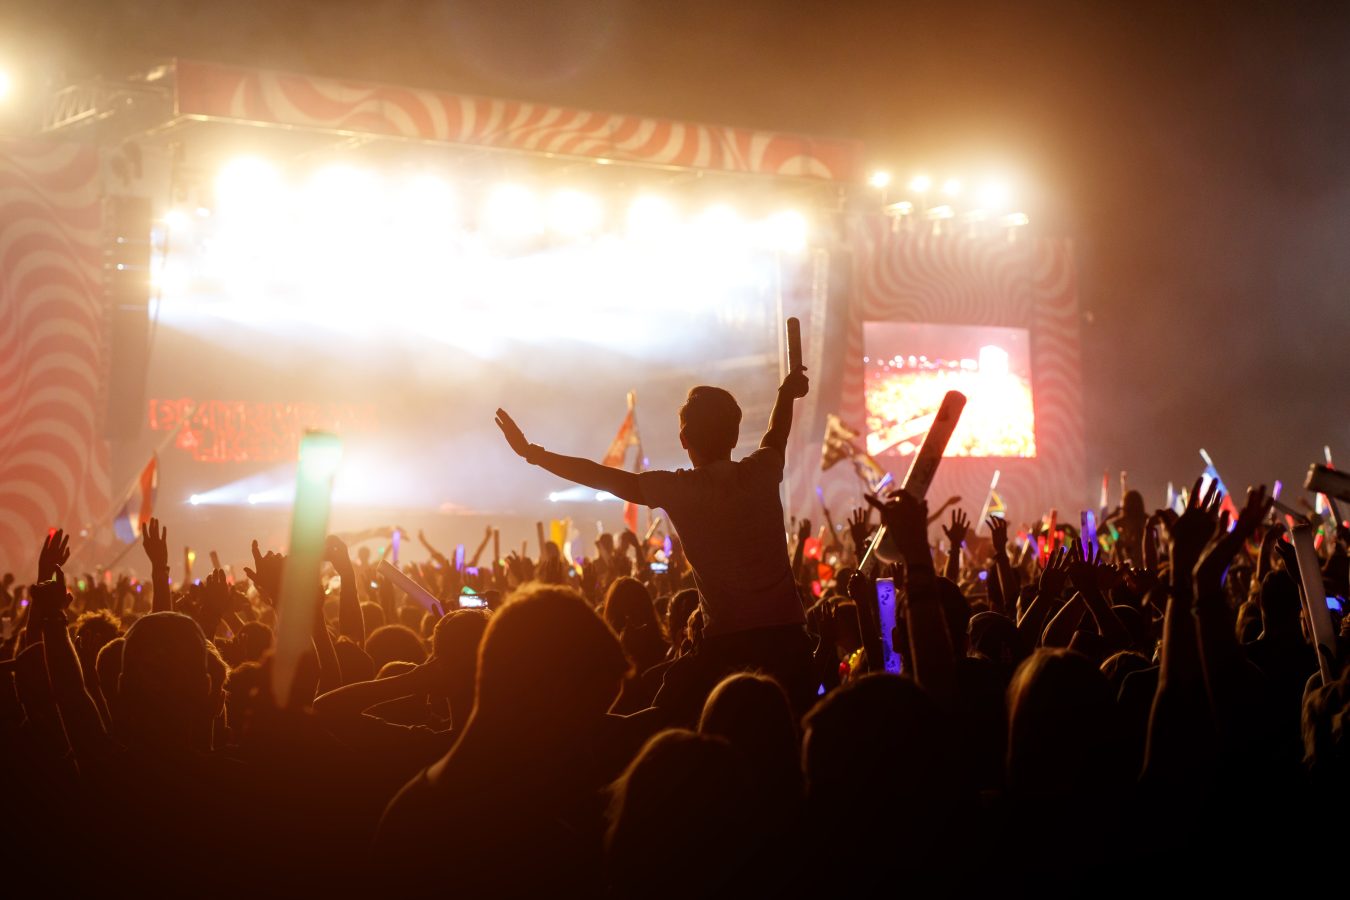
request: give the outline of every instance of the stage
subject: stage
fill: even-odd
[[[897,480],[906,473],[932,393],[949,384],[973,392],[969,430],[941,466],[932,497],[959,495],[974,516],[996,472],[1010,520],[1031,521],[1055,506],[1072,519],[1097,496],[1085,473],[1077,287],[1071,241],[1039,234],[1021,216],[948,202],[918,205],[865,182],[865,150],[855,142],[656,119],[175,60],[126,81],[58,90],[37,133],[0,139],[0,385],[0,571],[27,572],[48,527],[78,523],[77,564],[89,572],[122,552],[111,525],[149,459],[158,459],[154,512],[170,526],[173,541],[241,565],[250,539],[283,546],[298,437],[309,426],[341,433],[346,451],[334,498],[334,529],[422,528],[440,548],[477,544],[487,524],[501,528],[504,551],[534,537],[534,522],[570,519],[583,556],[598,526],[620,528],[622,505],[518,465],[491,422],[497,406],[508,408],[532,440],[564,453],[602,458],[634,398],[640,441],[623,464],[665,468],[684,465],[675,413],[688,387],[705,382],[731,389],[744,410],[739,454],[757,447],[782,372],[782,319],[801,318],[812,392],[796,406],[784,495],[788,516],[822,522],[821,500],[840,525],[865,488],[851,464],[820,467],[827,417],[835,415]]]

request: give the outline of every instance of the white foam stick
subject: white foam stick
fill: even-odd
[[[1322,575],[1314,543],[1313,528],[1309,523],[1295,525],[1291,532],[1291,538],[1297,555],[1300,578],[1303,588],[1302,594],[1318,651],[1318,662],[1324,685],[1332,683],[1335,676],[1331,664],[1335,660],[1336,637],[1326,598]]]
[[[949,391],[945,396],[919,451],[915,456],[901,488],[907,494],[917,500],[924,500],[931,485],[945,450],[966,403],[966,397],[958,391]],[[859,565],[860,570],[865,567],[885,536],[884,524],[877,529],[876,535]]]
[[[916,500],[924,499],[932,483],[946,447],[957,424],[966,402],[966,397],[958,391],[949,391],[945,396],[919,451],[914,457],[901,489]]]
[[[437,606],[437,598],[412,578],[393,565],[387,560],[381,560],[376,570],[406,593],[408,597],[429,612],[436,612]]]

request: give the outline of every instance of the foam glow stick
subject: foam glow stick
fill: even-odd
[[[991,479],[990,485],[978,518],[975,523],[977,531],[987,519],[991,503],[1000,478],[1000,470],[995,469]]]
[[[966,397],[958,391],[948,391],[940,407],[919,451],[914,458],[900,490],[917,500],[923,500],[935,476],[937,468],[966,403]],[[860,571],[866,566],[884,537],[886,530],[884,522],[877,530],[859,566]]]
[[[1080,517],[1081,523],[1082,535],[1088,548],[1093,548],[1097,546],[1097,527],[1095,514],[1090,510],[1083,510]]]
[[[381,560],[376,570],[404,592],[409,598],[426,610],[435,613],[438,605],[435,596],[429,591],[397,567],[393,565],[387,560]]]
[[[788,354],[788,372],[794,372],[801,370],[803,366],[803,361],[800,322],[797,318],[791,317],[786,320],[786,334]]]
[[[1328,606],[1313,538],[1313,527],[1305,522],[1297,525],[1291,531],[1291,539],[1297,555],[1300,579],[1302,583],[1305,609],[1311,624],[1315,643],[1318,649],[1318,663],[1324,684],[1331,684],[1334,679],[1333,663],[1336,655],[1337,642]]]
[[[893,578],[879,578],[876,584],[880,636],[882,645],[884,671],[897,675],[901,673],[902,662],[894,647],[892,635],[896,626],[896,590]]]
[[[1176,493],[1174,485],[1172,481],[1168,481],[1166,489],[1166,499],[1165,508],[1170,509],[1174,506],[1176,498]],[[1276,494],[1278,495],[1278,481]]]
[[[283,573],[272,675],[272,692],[278,706],[288,706],[302,656],[311,649],[315,611],[322,598],[317,585],[330,510],[332,485],[341,459],[342,443],[336,435],[309,430],[301,439],[288,556]]]
[[[501,561],[500,546],[500,530],[493,528],[493,566],[497,565]]]
[[[1104,512],[1109,509],[1109,471],[1103,470],[1099,503],[1099,508]]]
[[[392,561],[396,566],[399,561],[400,542],[401,532],[399,528],[395,527],[392,532],[391,541],[391,549]]]

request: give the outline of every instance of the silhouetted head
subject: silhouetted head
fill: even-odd
[[[1122,498],[1122,512],[1124,519],[1132,523],[1145,521],[1147,517],[1144,500],[1141,493],[1136,490],[1128,490]]]
[[[768,675],[739,673],[727,677],[716,686],[706,700],[698,728],[699,732],[724,738],[743,754],[764,790],[766,802],[784,804],[796,801],[801,791],[800,748],[796,717],[780,684]]]
[[[1115,698],[1107,678],[1091,660],[1071,650],[1039,649],[1018,668],[1009,687],[1009,701],[1008,788],[1022,797],[1056,802],[1092,796],[1100,788],[1118,779],[1120,741],[1116,718]]]
[[[386,663],[393,661],[402,661],[420,664],[426,660],[426,648],[416,631],[403,625],[387,625],[377,629],[368,636],[365,645],[365,651],[371,658],[375,671],[380,671]]]
[[[610,822],[606,839],[606,862],[612,894],[620,898],[722,896],[737,864],[743,861],[755,829],[746,827],[755,811],[745,791],[745,770],[742,758],[723,738],[681,730],[668,730],[653,736],[611,788]]]
[[[99,652],[105,645],[119,636],[121,623],[109,610],[101,609],[82,613],[76,623],[74,641],[83,665],[89,665],[95,661]]]
[[[340,636],[334,643],[334,648],[345,683],[374,680],[376,673],[376,668],[370,656],[360,646],[346,636]]]
[[[634,627],[648,627],[660,634],[661,629],[649,591],[641,582],[631,577],[625,576],[617,579],[612,583],[607,591],[603,607],[603,617],[616,634],[622,634],[626,629]]]
[[[242,649],[242,655],[243,661],[259,661],[272,646],[274,638],[273,630],[260,622],[251,622],[241,626],[236,642]]]
[[[957,748],[948,722],[940,708],[912,679],[874,672],[826,695],[804,718],[803,767],[813,819],[821,823],[850,821],[850,830],[879,829],[889,831],[904,827],[905,823],[956,814],[956,797],[960,792]],[[859,797],[869,798],[867,803],[858,804]],[[904,816],[894,814],[898,810],[909,810]]]
[[[211,717],[211,681],[208,671],[206,642],[197,623],[187,615],[165,611],[142,616],[128,631],[123,646],[117,709],[122,717],[117,730],[131,745],[199,749],[204,725]]]
[[[545,734],[554,733],[603,715],[615,701],[629,666],[617,637],[578,592],[569,588],[533,583],[518,589],[491,618],[479,651],[475,702],[471,724]]]
[[[970,651],[994,662],[1011,667],[1020,662],[1023,656],[1020,640],[1015,623],[1009,617],[990,611],[983,611],[972,617],[969,623],[969,637]]]
[[[689,453],[690,459],[696,466],[702,463],[727,458],[738,442],[741,411],[734,397],[724,389],[708,386],[697,386],[690,389],[685,402],[679,411],[681,444]]]
[[[473,704],[477,663],[480,647],[490,620],[490,613],[483,609],[461,609],[448,614],[438,621],[432,634],[432,659],[442,677],[441,692],[449,699],[453,721],[456,727],[463,727]]]
[[[1261,584],[1259,601],[1263,631],[1273,634],[1299,630],[1302,607],[1298,586],[1294,579],[1286,570],[1272,570],[1266,574]]]
[[[1100,667],[1101,672],[1107,677],[1113,696],[1119,697],[1119,692],[1125,680],[1130,674],[1149,668],[1151,664],[1149,658],[1138,652],[1130,650],[1116,652],[1105,660]]]
[[[365,601],[360,604],[365,633],[369,634],[386,624],[386,618],[383,608],[377,603],[370,601]]]
[[[697,589],[687,588],[678,592],[672,597],[667,615],[668,631],[672,641],[683,635],[689,616],[699,605],[699,595]]]

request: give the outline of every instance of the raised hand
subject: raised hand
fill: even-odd
[[[797,536],[798,546],[803,546],[805,542],[812,535],[812,525],[810,519],[804,518],[800,522],[798,527]]]
[[[1114,574],[1115,568],[1107,566],[1102,562],[1100,548],[1084,541],[1081,546],[1077,541],[1071,541],[1070,546],[1068,569],[1068,576],[1075,589],[1085,594],[1101,590],[1100,570],[1107,569]]]
[[[70,555],[69,546],[69,538],[62,529],[58,528],[45,539],[39,558],[38,573],[38,583],[45,582],[52,578],[56,571],[68,561]]]
[[[794,399],[806,396],[809,391],[809,380],[805,374],[806,370],[804,366],[800,369],[787,374],[779,389],[779,394]]]
[[[274,607],[280,598],[282,575],[286,558],[281,554],[270,551],[264,556],[260,551],[256,538],[252,543],[251,548],[255,564],[253,568],[245,567],[244,571],[257,589],[263,600]]]
[[[1192,572],[1203,551],[1218,527],[1218,510],[1222,498],[1219,494],[1216,481],[1212,481],[1208,491],[1201,497],[1202,479],[1197,478],[1190,495],[1185,511],[1170,527],[1171,541],[1170,551],[1172,584],[1174,592],[1179,589],[1188,597],[1192,587]]]
[[[352,566],[349,550],[345,542],[335,535],[330,535],[326,538],[324,546],[323,559],[333,565],[339,573],[350,570]]]
[[[515,453],[523,458],[526,457],[530,445],[523,433],[513,420],[502,408],[496,410],[495,423],[501,430],[508,444]]]
[[[1259,526],[1272,506],[1273,500],[1267,497],[1265,484],[1248,490],[1246,502],[1230,532],[1223,526],[1212,533],[1212,537],[1201,553],[1193,570],[1194,583],[1198,596],[1203,592],[1217,593],[1221,587],[1223,575],[1234,557]]]
[[[867,523],[868,512],[865,508],[859,507],[852,511],[847,520],[847,525],[854,548],[855,554],[860,558],[865,551],[869,530]]]
[[[1040,575],[1039,584],[1039,589],[1042,594],[1056,597],[1060,596],[1069,578],[1070,570],[1070,562],[1066,548],[1060,547],[1049,559]]]
[[[865,494],[866,501],[879,510],[888,531],[905,560],[911,568],[932,570],[932,559],[927,540],[928,511],[926,501],[914,499],[901,491],[895,491],[887,502],[883,503],[875,495]]]
[[[31,608],[30,612],[31,622],[35,625],[40,625],[51,619],[58,617],[65,621],[65,611],[73,599],[67,589],[64,571],[57,565],[53,569],[49,578],[31,586],[30,591]]]
[[[141,529],[143,548],[153,570],[167,570],[169,565],[168,558],[167,527],[161,527],[158,518],[151,518],[149,523],[141,523]]]
[[[944,526],[942,530],[950,542],[952,552],[957,553],[964,542],[969,530],[969,519],[965,512],[958,509],[951,512],[950,526]]]
[[[1005,519],[993,516],[989,516],[986,521],[991,533],[991,538],[995,556],[1006,556],[1008,525]]]

